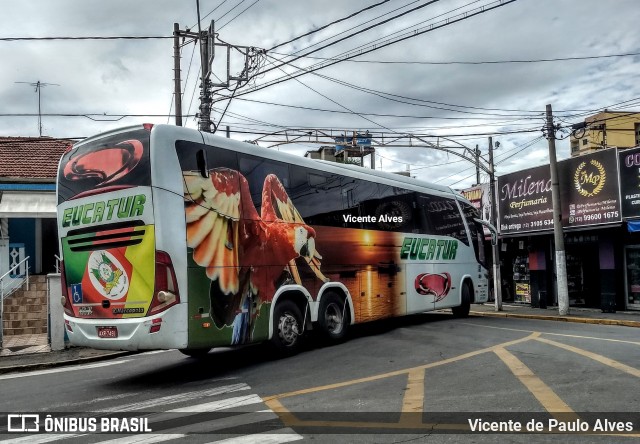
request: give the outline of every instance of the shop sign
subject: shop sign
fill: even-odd
[[[515,302],[521,302],[530,303],[531,301],[530,291],[530,287],[529,283],[523,282],[515,282]]]
[[[616,150],[611,149],[558,162],[559,189],[561,202],[563,227],[575,227],[617,222],[621,220]],[[553,229],[553,208],[552,204],[550,171],[549,164],[505,175],[498,177],[498,199],[500,223],[500,229],[503,234],[520,233]]]
[[[461,193],[478,211],[481,219],[493,224],[494,222],[491,215],[491,204],[490,187],[488,183],[484,183],[462,190]],[[488,228],[484,227],[485,235],[490,235]]]
[[[620,177],[620,187],[621,197],[622,217],[627,218],[636,217],[640,217],[640,148],[636,148],[629,150],[622,151],[618,154]]]
[[[553,228],[553,209],[552,204],[550,170],[548,165],[541,166],[505,175],[498,177],[498,202],[500,222],[500,230],[502,234],[536,231]]]
[[[621,221],[621,215],[619,194],[617,153],[615,149],[607,149],[589,155],[571,158],[558,163],[558,167],[562,213],[562,227],[590,226]]]

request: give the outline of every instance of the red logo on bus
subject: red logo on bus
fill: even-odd
[[[114,146],[109,146],[98,149],[98,150],[80,154],[75,157],[71,157],[64,168],[64,177],[69,180],[96,179],[101,180],[95,187],[107,185],[127,175],[140,162],[143,152],[143,146],[141,142],[137,140],[126,140]]]
[[[431,295],[435,296],[435,302],[442,300],[448,293],[451,288],[451,277],[449,273],[444,272],[437,274],[424,273],[417,276],[415,280],[415,290],[422,295]]]

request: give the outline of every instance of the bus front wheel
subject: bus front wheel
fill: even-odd
[[[453,307],[452,311],[455,316],[460,318],[468,316],[470,310],[471,298],[471,290],[469,285],[466,281],[463,285],[461,293],[461,305],[457,307]]]
[[[276,349],[283,354],[290,355],[296,353],[299,349],[302,342],[304,330],[302,316],[300,310],[296,304],[289,300],[285,300],[276,304],[274,311],[274,330],[271,342]]]
[[[331,292],[323,296],[321,302],[319,312],[319,325],[324,336],[331,341],[341,341],[346,335],[350,319],[349,305],[335,293]]]

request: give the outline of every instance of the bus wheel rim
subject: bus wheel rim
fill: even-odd
[[[339,306],[334,303],[330,303],[327,307],[325,311],[325,321],[328,332],[335,334],[339,334],[342,330],[344,322],[344,318]]]
[[[279,324],[279,335],[283,342],[287,345],[291,345],[295,343],[299,334],[299,328],[298,323],[295,317],[289,313],[285,313],[280,317]]]

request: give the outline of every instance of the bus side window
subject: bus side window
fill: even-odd
[[[428,219],[432,234],[443,236],[447,236],[455,238],[467,245],[470,245],[465,226],[462,220],[462,216],[454,199],[445,197],[424,195],[421,197],[425,204],[426,214]]]
[[[180,165],[182,171],[197,171],[202,175],[200,152],[202,151],[208,172],[220,168],[226,168],[237,171],[238,167],[237,157],[234,151],[213,146],[189,141],[178,140],[176,143],[176,151]]]
[[[196,160],[198,168],[200,175],[204,178],[209,178],[209,170],[208,166],[207,155],[205,149],[199,149],[196,154]]]
[[[274,174],[285,188],[289,188],[289,170],[288,165],[283,163],[245,154],[239,154],[239,170],[248,182],[252,200],[259,213],[262,203],[262,192],[265,185],[265,180],[268,175]]]

